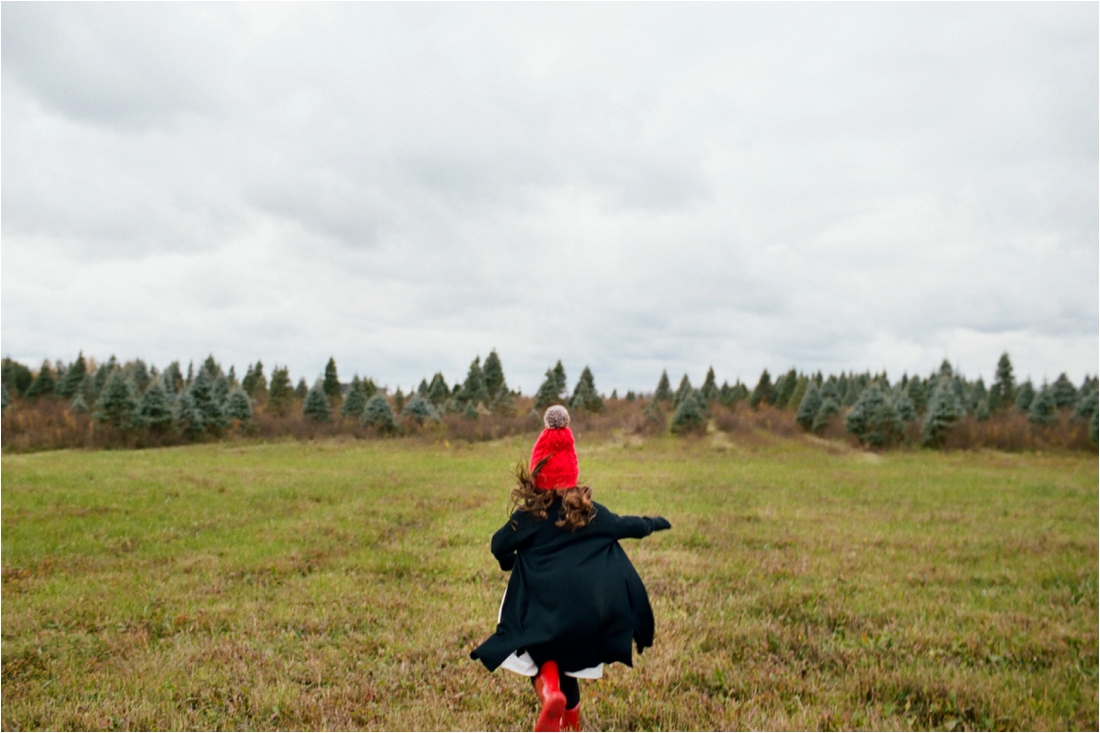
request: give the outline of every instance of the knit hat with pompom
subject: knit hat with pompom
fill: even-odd
[[[545,428],[540,435],[533,449],[530,465],[530,471],[544,458],[549,458],[536,478],[536,488],[543,490],[568,489],[577,485],[578,475],[578,464],[575,450],[574,437],[568,426],[570,421],[569,415],[566,409],[559,405],[553,405],[547,409],[544,415]]]

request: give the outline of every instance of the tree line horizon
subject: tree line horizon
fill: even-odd
[[[72,362],[44,360],[36,372],[9,357],[2,360],[2,400],[5,413],[11,404],[63,403],[65,413],[88,416],[92,421],[123,432],[142,430],[158,434],[175,433],[191,441],[247,429],[257,413],[285,418],[295,414],[314,423],[354,421],[387,435],[402,432],[402,421],[420,426],[454,415],[475,421],[490,416],[513,418],[524,408],[536,413],[555,403],[583,413],[601,414],[609,402],[645,403],[640,430],[681,434],[704,432],[717,407],[730,410],[742,404],[755,410],[765,407],[792,411],[799,426],[808,433],[821,433],[830,422],[842,421],[847,432],[865,446],[884,448],[908,441],[931,447],[941,446],[955,423],[967,417],[980,422],[1005,411],[1023,415],[1035,426],[1051,425],[1063,417],[1088,424],[1089,439],[1096,444],[1098,377],[1087,375],[1078,388],[1063,371],[1056,380],[1036,386],[1029,378],[1017,384],[1009,354],[1001,355],[988,388],[982,377],[969,381],[945,359],[939,369],[924,377],[905,374],[894,383],[882,372],[805,373],[792,368],[774,378],[766,368],[751,388],[739,379],[718,385],[713,366],[697,388],[685,373],[674,390],[666,368],[651,392],[599,393],[592,370],[586,365],[571,392],[561,359],[546,371],[542,384],[530,398],[508,387],[500,357],[493,348],[483,362],[479,354],[470,364],[465,379],[449,384],[440,371],[407,392],[378,385],[369,377],[340,381],[334,356],[329,359],[322,376],[310,386],[302,376],[294,385],[287,366],[274,365],[268,377],[261,359],[249,365],[240,378],[232,364],[226,371],[211,353],[197,369],[192,361],[184,373],[178,359],[161,370],[139,358],[121,363],[113,355],[103,363],[80,352]]]

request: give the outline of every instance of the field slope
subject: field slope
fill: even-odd
[[[506,579],[488,553],[488,537],[506,519],[510,464],[530,450],[530,437],[469,446],[397,441],[212,445],[157,450],[6,455],[3,461],[2,728],[189,729],[530,729],[536,711],[529,683],[505,671],[489,675],[467,652],[491,632]],[[981,452],[864,454],[835,447],[762,437],[753,445],[732,445],[722,434],[690,443],[671,439],[593,443],[580,436],[582,473],[600,501],[620,513],[659,513],[672,520],[674,530],[624,545],[649,588],[657,618],[657,642],[629,669],[615,665],[600,682],[582,685],[587,729],[864,728],[1098,729],[1097,456]]]

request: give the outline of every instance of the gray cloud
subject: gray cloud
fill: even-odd
[[[601,388],[651,388],[662,368],[700,378],[711,363],[722,378],[754,380],[762,368],[931,370],[945,356],[986,374],[1006,347],[1024,374],[1096,373],[1098,340],[1098,46],[1095,5],[824,5],[6,4],[3,28],[2,321],[4,353],[33,361],[89,353],[144,357],[159,363],[214,352],[226,363],[283,362],[312,380],[332,353],[342,368],[405,386],[439,369],[457,379],[473,356],[499,348],[511,382],[532,392],[548,365],[563,357],[572,379],[589,363]]]

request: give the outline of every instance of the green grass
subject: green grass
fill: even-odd
[[[466,655],[492,631],[506,578],[487,551],[490,534],[506,520],[510,464],[530,450],[529,437],[464,447],[401,441],[211,445],[146,451],[64,452],[3,457],[3,728],[529,729],[536,703],[528,681],[503,670],[491,675]],[[700,441],[632,440],[593,444],[580,435],[582,473],[598,500],[620,513],[659,513],[672,520],[674,530],[624,545],[650,590],[657,619],[657,643],[629,668],[609,667],[602,681],[581,684],[586,729],[906,728],[1098,729],[1098,473],[1096,455],[898,452],[879,457],[818,444],[761,437],[755,445],[733,445],[721,434]]]

